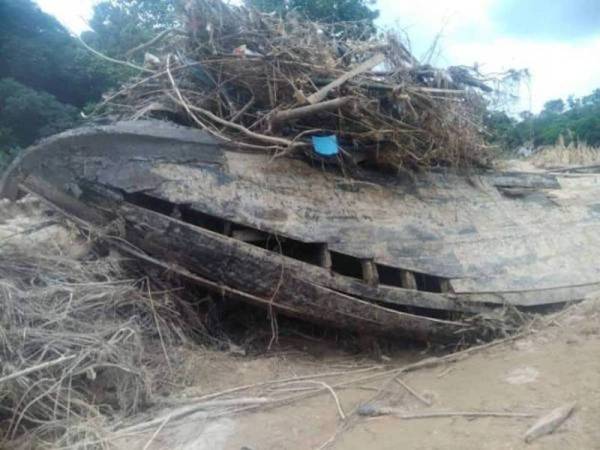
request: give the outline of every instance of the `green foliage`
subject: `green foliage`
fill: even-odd
[[[97,4],[94,8],[94,13],[90,23],[91,31],[83,34],[83,39],[96,49],[112,57],[122,58],[128,50],[148,41],[162,31],[176,26],[176,9],[179,0],[107,0]]]
[[[61,102],[81,106],[93,99],[98,99],[111,84],[113,80],[106,64],[101,64],[81,46],[55,18],[42,12],[32,0],[0,0],[0,74],[0,78],[12,78],[36,90],[49,92]]]
[[[543,115],[552,115],[559,114],[563,112],[565,108],[565,102],[561,99],[557,99],[549,101],[544,104],[544,108],[541,113]]]
[[[19,147],[3,147],[0,143],[0,176],[2,171],[7,167],[20,150]],[[2,131],[0,129],[0,140],[3,139],[1,135]]]
[[[307,17],[312,20],[326,23],[343,22],[364,22],[362,27],[355,28],[353,37],[360,38],[365,38],[374,33],[376,29],[373,22],[379,15],[379,11],[372,8],[376,4],[376,0],[243,0],[246,5],[265,12],[275,12],[283,16],[290,12],[294,11]]]
[[[567,145],[572,142],[584,142],[592,146],[600,146],[600,89],[596,89],[591,95],[580,98],[569,97],[565,103],[562,99],[552,100],[546,103],[543,110],[537,116],[527,112],[522,113],[520,121],[509,118],[506,114],[498,112],[491,112],[485,123],[492,134],[491,141],[507,149],[514,149],[530,142],[536,147],[543,145],[554,145],[561,136]]]
[[[61,103],[53,96],[45,92],[37,91],[12,79],[0,79],[0,148],[11,148],[17,146],[25,147],[39,139],[75,126],[79,121],[78,109],[71,105]]]
[[[513,132],[514,128],[517,123],[515,119],[509,117],[506,113],[499,111],[489,111],[484,117],[484,123],[491,134],[489,138],[491,143],[499,146],[504,149],[509,149],[517,147],[519,144],[519,139]]]

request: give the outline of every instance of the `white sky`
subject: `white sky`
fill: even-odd
[[[509,0],[378,0],[378,8],[381,14],[378,23],[384,27],[402,27],[410,37],[412,48],[418,58],[423,56],[441,31],[439,50],[433,62],[438,65],[472,64],[477,63],[483,72],[494,72],[514,68],[529,68],[532,77],[530,84],[521,90],[521,100],[514,110],[531,109],[538,112],[545,101],[556,98],[565,98],[569,95],[583,96],[600,87],[600,23],[596,35],[578,39],[537,39],[531,36],[513,36],[501,30],[492,12],[497,4]],[[43,10],[56,16],[66,27],[75,32],[86,30],[93,4],[99,0],[36,0]],[[546,0],[551,3],[556,0]]]

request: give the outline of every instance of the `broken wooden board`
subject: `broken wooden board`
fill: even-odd
[[[262,235],[270,253],[277,253],[272,238],[280,239],[289,255],[319,289],[334,290],[375,305],[426,310],[484,312],[506,303],[526,307],[577,300],[600,287],[600,185],[593,174],[529,173],[472,172],[464,174],[442,171],[410,177],[385,176],[360,168],[349,178],[331,168],[314,167],[304,159],[284,158],[272,160],[269,155],[240,151],[215,140],[201,132],[160,122],[140,121],[80,129],[56,136],[25,152],[11,168],[0,186],[3,196],[15,197],[19,183],[32,174],[74,198],[81,196],[84,185],[120,198],[124,202],[229,237],[238,236],[244,245],[260,244]],[[520,190],[522,195],[507,195],[507,189]]]
[[[103,237],[126,253],[180,275],[211,290],[284,314],[338,327],[379,334],[383,333],[423,340],[447,339],[471,331],[461,322],[437,319],[386,308],[352,295],[346,290],[348,286],[343,277],[336,277],[323,268],[315,267],[235,239],[126,202],[84,186],[79,200],[32,174],[20,182],[20,189],[40,197],[82,226],[95,228],[98,233],[103,229],[112,229]]]

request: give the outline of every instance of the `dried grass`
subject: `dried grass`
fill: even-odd
[[[40,246],[31,250],[19,250],[12,246],[0,247],[0,428],[2,441],[7,448],[14,448],[19,436],[27,436],[25,448],[33,445],[54,448],[102,448],[104,429],[109,419],[133,414],[146,404],[151,394],[151,383],[143,365],[147,343],[157,340],[158,329],[165,346],[170,347],[178,340],[176,331],[183,324],[168,294],[148,296],[148,280],[130,279],[116,258],[87,255],[82,259],[61,256]]]
[[[491,156],[483,138],[482,115],[485,109],[484,92],[490,91],[477,71],[466,67],[453,67],[443,70],[419,63],[398,36],[390,33],[362,40],[360,23],[321,24],[305,20],[297,14],[288,14],[285,20],[274,15],[225,4],[219,0],[189,0],[181,19],[184,28],[153,41],[155,55],[146,54],[144,76],[132,80],[119,91],[108,95],[96,111],[130,119],[157,117],[197,127],[239,148],[271,152],[275,155],[309,152],[311,135],[335,134],[347,156],[360,152],[378,167],[428,168],[437,165],[456,166],[487,165]],[[331,90],[329,84],[344,77],[366,61],[368,65]]]
[[[572,166],[579,166],[600,164],[600,148],[591,146],[584,142],[573,142],[568,145],[565,144],[563,139],[561,139],[553,146],[547,146],[540,149],[529,158],[532,164],[540,168],[556,168]]]

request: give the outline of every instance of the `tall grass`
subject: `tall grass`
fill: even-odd
[[[536,166],[542,168],[600,164],[600,147],[593,147],[584,142],[572,142],[566,145],[561,135],[555,145],[542,147],[530,157],[530,161]]]

